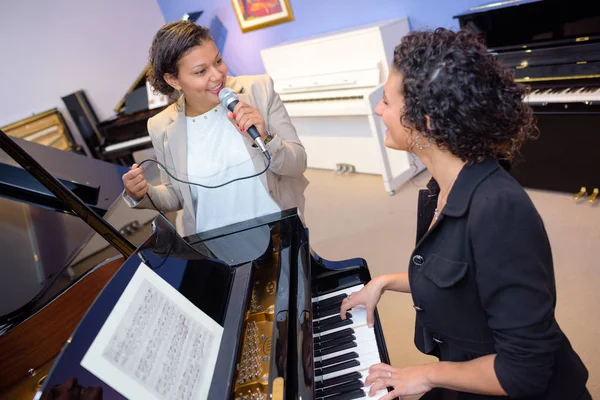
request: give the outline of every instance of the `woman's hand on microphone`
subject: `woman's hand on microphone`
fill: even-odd
[[[250,137],[247,132],[248,128],[254,125],[263,139],[266,139],[266,135],[265,122],[259,110],[246,103],[239,101],[232,112],[227,113],[228,118],[236,125],[241,133],[248,137]]]
[[[143,167],[139,167],[137,164],[133,164],[130,170],[122,176],[122,180],[125,188],[126,193],[134,200],[139,201],[145,196],[148,190],[147,182],[143,174]]]

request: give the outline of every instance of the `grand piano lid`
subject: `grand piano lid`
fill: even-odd
[[[122,110],[125,105],[126,96],[132,92],[137,88],[145,84],[147,72],[150,67],[150,64],[147,64],[121,99],[117,105],[114,110],[118,115]],[[186,13],[182,16],[181,20],[185,21],[189,20],[195,22],[203,13],[203,11],[199,11],[193,12]]]
[[[147,73],[150,65],[147,64],[124,95],[114,109],[117,114],[121,113],[122,110],[125,105],[126,96],[132,92],[137,88],[145,84],[146,78]]]
[[[2,262],[0,270],[0,335],[7,332],[41,309],[56,296],[75,284],[101,261],[114,257],[118,253],[113,248],[122,250],[128,247],[135,252],[135,246],[122,237],[110,222],[100,218],[98,214],[109,216],[115,201],[119,201],[123,189],[121,178],[126,168],[68,152],[10,137],[0,130],[0,169],[10,174],[0,176],[0,208],[2,215],[0,227]],[[67,186],[80,184],[95,195],[91,204],[87,204],[72,193]],[[96,236],[98,231],[111,246]],[[61,177],[62,181],[58,180],[55,175]]]
[[[89,207],[102,216],[120,195],[123,189],[121,176],[128,171],[125,167],[107,163],[82,155],[71,152],[63,151],[11,136],[11,140],[28,154],[72,191],[79,195]],[[10,187],[16,190],[15,185],[20,187],[18,191],[20,195],[18,200],[64,212],[72,213],[60,200],[30,174],[5,151],[0,148],[0,196],[13,197]]]

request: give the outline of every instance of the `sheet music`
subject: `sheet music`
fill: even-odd
[[[222,335],[223,328],[205,314],[143,263],[136,272],[81,362],[84,367],[129,399],[184,399],[194,400],[207,398]]]

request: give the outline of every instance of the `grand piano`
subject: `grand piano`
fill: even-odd
[[[122,399],[123,395],[83,367],[81,361],[133,276],[140,267],[146,265],[224,329],[208,394],[208,399],[326,399],[331,400],[367,398],[363,385],[369,366],[381,362],[390,363],[379,318],[376,312],[374,328],[367,328],[365,310],[356,307],[343,322],[338,314],[341,301],[350,293],[358,290],[370,280],[368,266],[363,258],[331,262],[311,251],[308,232],[294,209],[183,238],[178,235],[169,221],[160,214],[152,223],[153,233],[139,245],[132,244],[101,217],[102,209],[95,210],[66,187],[74,182],[55,178],[13,140],[0,131],[0,147],[47,189],[41,190],[30,182],[22,184],[21,192],[43,193],[45,208],[76,215],[108,241],[121,254],[90,268],[88,272],[108,271],[87,297],[90,306],[78,311],[77,330],[65,330],[53,340],[63,348],[59,355],[47,354],[45,370],[38,365],[19,364],[6,371],[6,365],[27,355],[12,350],[19,342],[27,321],[33,321],[85,283],[86,275],[70,287],[29,309],[0,332],[0,348],[9,353],[0,358],[2,374],[0,397],[17,387],[29,389],[36,399],[55,399],[64,391],[86,394],[87,398]],[[69,302],[62,302],[62,311],[79,304],[81,300],[74,296]],[[33,343],[29,343],[28,352],[42,351]],[[45,315],[56,324],[57,314]],[[384,389],[373,399],[386,395]],[[48,202],[52,196],[60,202]]]
[[[534,112],[540,133],[539,138],[526,144],[523,149],[521,159],[511,165],[511,173],[526,187],[571,193],[576,193],[575,199],[583,199],[587,194],[589,203],[596,203],[600,184],[600,165],[597,161],[597,150],[600,144],[600,2],[584,0],[563,1],[559,0],[511,0],[496,2],[475,7],[457,16],[461,28],[469,29],[481,35],[489,50],[514,71],[516,80],[531,87],[531,93],[525,100],[530,104]]]
[[[114,117],[97,124],[97,128],[103,138],[103,142],[99,150],[100,159],[127,166],[133,164],[132,152],[152,147],[151,140],[147,130],[147,120],[165,109],[167,105],[154,106],[150,107],[149,94],[146,77],[148,66],[140,74],[114,109],[116,113]]]

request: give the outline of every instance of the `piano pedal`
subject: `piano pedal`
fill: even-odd
[[[336,166],[336,170],[338,174],[343,174],[347,175],[350,173],[354,173],[356,170],[354,165],[343,163],[337,163]]]
[[[583,197],[587,195],[587,191],[586,187],[581,187],[580,191],[572,197],[576,201],[578,201]]]
[[[588,202],[592,205],[593,205],[599,200],[597,199],[599,192],[599,188],[594,188],[594,189],[588,200]]]

